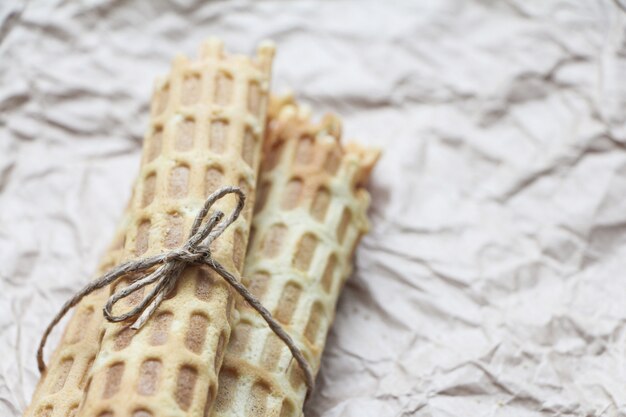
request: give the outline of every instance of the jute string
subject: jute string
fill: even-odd
[[[134,280],[132,284],[111,295],[103,309],[104,316],[110,322],[119,322],[131,319],[135,320],[131,327],[136,330],[142,327],[154,313],[162,301],[174,289],[183,270],[190,265],[206,265],[215,271],[259,313],[274,333],[285,343],[304,374],[307,388],[307,399],[314,388],[314,379],[310,366],[300,350],[289,335],[262,304],[228,271],[211,255],[210,246],[239,216],[245,203],[245,195],[239,187],[227,186],[216,191],[209,196],[195,218],[188,240],[182,247],[154,256],[123,263],[91,282],[69,299],[55,316],[44,332],[37,353],[37,359],[40,372],[44,372],[46,368],[43,357],[43,352],[47,339],[51,332],[68,311],[80,302],[87,295],[131,274],[143,272],[143,276]],[[142,288],[153,283],[157,283],[140,303],[128,312],[118,315],[112,313],[113,306],[122,299],[127,297]],[[217,210],[203,223],[214,203],[228,194],[235,194],[238,198],[236,207],[226,220],[222,221],[225,214]],[[152,273],[147,270],[159,265]]]

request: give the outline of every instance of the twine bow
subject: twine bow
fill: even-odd
[[[216,260],[211,255],[210,244],[222,234],[239,216],[244,206],[245,195],[239,187],[226,186],[212,193],[207,199],[195,219],[188,239],[182,247],[154,256],[123,263],[91,282],[69,299],[55,316],[44,332],[37,353],[37,359],[40,372],[44,372],[46,368],[43,358],[43,351],[49,334],[70,309],[80,302],[82,298],[132,273],[144,272],[144,275],[125,288],[111,295],[103,309],[104,317],[111,322],[120,322],[131,318],[136,320],[130,327],[135,330],[141,328],[152,315],[166,296],[174,289],[182,271],[189,265],[207,265],[217,273],[261,315],[271,329],[287,346],[304,374],[307,387],[307,399],[314,386],[314,378],[310,367],[300,350],[289,335],[273,318],[271,314],[239,281]],[[140,303],[128,312],[118,315],[112,313],[113,306],[122,299],[127,297],[142,288],[153,283],[157,283]],[[228,194],[235,194],[238,198],[236,207],[223,222],[224,214],[217,209],[203,225],[202,223],[213,204]],[[159,265],[152,273],[147,270]]]

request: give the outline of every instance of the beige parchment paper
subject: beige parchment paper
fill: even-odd
[[[306,414],[317,417],[418,416],[626,416],[626,15],[611,1],[298,1],[121,1],[3,0],[0,4],[0,416],[18,417],[29,401],[38,377],[35,354],[38,339],[50,317],[92,274],[128,198],[147,121],[148,102],[154,77],[165,72],[174,53],[194,54],[201,40],[211,35],[222,37],[230,50],[248,53],[264,38],[274,39],[278,48],[274,76],[274,91],[292,89],[319,114],[332,110],[343,116],[346,136],[385,149],[372,180],[372,230],[358,250],[355,271],[343,293],[324,357],[317,390]]]

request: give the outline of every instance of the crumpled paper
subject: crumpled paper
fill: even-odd
[[[390,2],[368,1],[318,2],[173,0],[168,2],[96,0],[80,2],[6,0],[0,5],[0,416],[18,417],[29,401],[38,378],[34,351],[43,329],[62,302],[90,278],[128,198],[138,163],[153,79],[166,71],[175,52],[194,54],[201,40],[212,34],[224,38],[229,50],[250,53],[262,38],[275,39],[278,48],[273,83],[275,92],[291,88],[318,113],[334,111],[343,116],[346,136],[385,149],[370,186],[372,230],[358,249],[355,271],[343,293],[325,351],[316,393],[306,412],[310,416],[626,416],[626,16],[613,1],[470,1]]]

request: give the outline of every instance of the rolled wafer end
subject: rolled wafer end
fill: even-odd
[[[366,147],[354,142],[350,142],[344,145],[344,147],[347,155],[352,155],[358,162],[359,168],[354,179],[354,187],[362,187],[366,185],[370,177],[371,172],[376,164],[381,155],[381,149],[377,148]]]
[[[268,119],[276,119],[280,113],[282,109],[290,104],[294,104],[295,100],[293,91],[288,91],[282,95],[271,95],[269,100],[268,111]]]
[[[223,57],[224,49],[224,45],[223,41],[219,39],[214,37],[210,37],[201,44],[199,54],[201,58],[214,58],[219,59]]]
[[[339,117],[334,114],[331,113],[324,115],[320,124],[322,132],[331,136],[332,136],[338,140],[341,136],[342,132],[342,123]]]
[[[273,41],[269,40],[263,40],[259,45],[257,49],[257,55],[255,59],[255,64],[263,70],[269,70],[271,66],[273,58],[275,54],[275,45]]]
[[[186,55],[179,53],[177,53],[174,57],[172,61],[173,71],[176,71],[177,68],[180,68],[189,65],[189,59]]]

